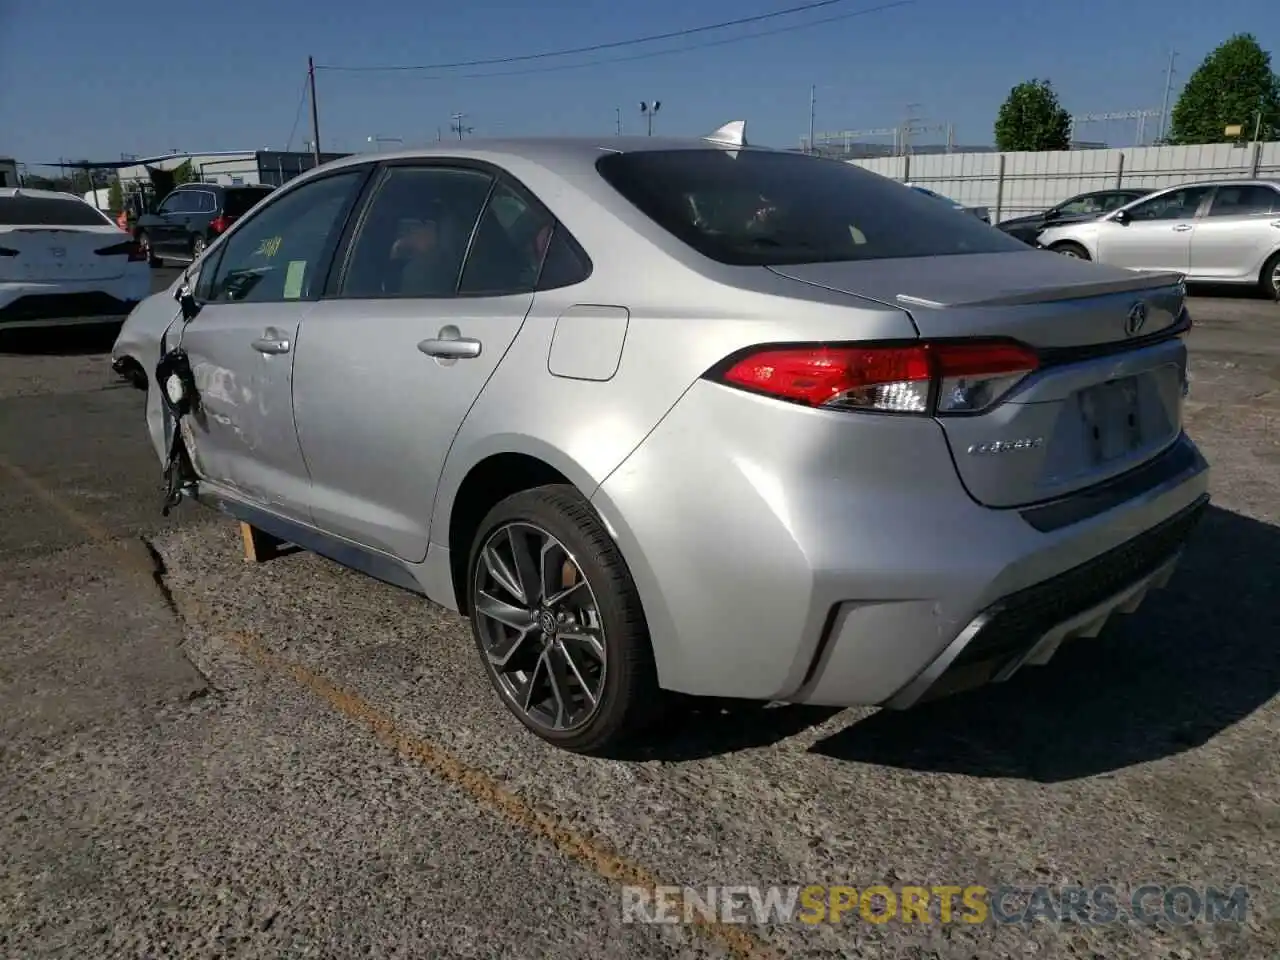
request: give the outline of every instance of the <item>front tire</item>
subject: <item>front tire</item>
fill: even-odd
[[[570,485],[550,485],[516,493],[493,508],[481,524],[469,556],[468,577],[472,630],[485,670],[504,703],[527,728],[551,744],[572,752],[599,756],[611,754],[649,727],[658,714],[661,698],[647,627],[638,593],[621,554],[588,502]]]
[[[1073,258],[1087,260],[1091,259],[1086,249],[1082,246],[1073,242],[1067,241],[1052,245],[1049,249],[1053,252]]]

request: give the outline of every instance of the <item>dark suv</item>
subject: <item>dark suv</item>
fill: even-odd
[[[206,246],[274,189],[268,185],[227,186],[207,183],[188,183],[179,186],[165,197],[155,211],[140,216],[133,230],[136,239],[153,267],[167,260],[190,262],[200,256]]]

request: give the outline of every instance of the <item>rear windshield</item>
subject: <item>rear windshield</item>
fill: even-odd
[[[271,190],[266,188],[242,188],[238,189],[226,189],[223,214],[229,217],[238,217],[243,215],[267,195]]]
[[[646,151],[608,155],[596,163],[602,177],[659,225],[701,253],[722,263],[740,265],[772,265],[1001,252],[1026,251],[1025,245],[975,217],[897,183],[844,162],[771,151],[706,149],[698,150]]]
[[[109,221],[101,214],[87,204],[73,199],[26,197],[0,197],[0,225],[9,226],[29,225],[48,226],[101,226]]]

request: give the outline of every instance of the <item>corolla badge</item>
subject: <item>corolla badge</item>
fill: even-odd
[[[1141,332],[1147,321],[1147,307],[1144,301],[1138,301],[1131,308],[1125,322],[1125,332],[1128,337],[1135,337]]]
[[[1045,439],[1041,437],[1035,437],[1008,441],[994,441],[971,444],[966,451],[971,455],[991,455],[1012,452],[1034,450],[1042,447]]]

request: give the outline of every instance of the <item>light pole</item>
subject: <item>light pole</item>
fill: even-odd
[[[659,111],[661,105],[660,101],[655,100],[651,102],[646,102],[642,101],[640,104],[640,111],[647,119],[647,135],[652,137],[654,115]]]
[[[402,138],[396,137],[385,137],[377,134],[367,137],[367,142],[374,145],[374,151],[380,151],[382,143],[399,143],[402,147],[404,142]]]

